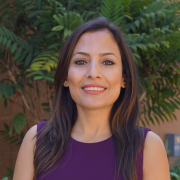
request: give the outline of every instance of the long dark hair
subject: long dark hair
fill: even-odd
[[[60,55],[54,79],[55,93],[52,112],[52,117],[47,124],[38,134],[37,141],[42,140],[35,149],[34,158],[34,166],[35,170],[34,175],[34,180],[43,171],[50,169],[62,156],[66,149],[71,130],[77,118],[77,111],[76,104],[71,97],[70,92],[68,87],[64,87],[63,83],[64,83],[68,74],[69,66],[73,51],[80,37],[83,33],[106,29],[110,31],[113,35],[115,40],[118,44],[122,60],[123,70],[123,76],[125,79],[126,88],[122,88],[120,95],[112,107],[109,122],[113,140],[115,157],[115,162],[114,166],[115,170],[115,177],[121,172],[124,180],[136,180],[137,178],[136,165],[137,155],[143,143],[143,132],[142,128],[138,126],[139,120],[139,112],[138,77],[135,62],[131,51],[123,38],[119,28],[114,24],[103,17],[99,17],[83,24],[73,31],[60,50]]]

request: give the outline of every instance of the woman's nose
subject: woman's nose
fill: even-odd
[[[100,66],[97,61],[98,60],[92,60],[89,65],[87,71],[86,77],[89,78],[95,79],[98,78],[102,77],[101,72]]]

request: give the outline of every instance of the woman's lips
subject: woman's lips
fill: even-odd
[[[87,84],[82,87],[83,88],[92,88],[90,87],[94,88],[96,87],[99,88],[105,88],[105,87],[99,84]]]
[[[106,89],[107,88],[103,88],[93,87],[93,89],[89,87],[90,88],[82,88],[82,89],[85,93],[92,94],[98,94],[103,93]]]
[[[106,89],[106,88],[103,90],[87,90],[82,88],[82,89],[85,93],[92,94],[98,94],[103,93]]]
[[[83,86],[82,89],[85,93],[92,94],[99,94],[104,92],[107,88],[106,88],[103,86],[99,84],[87,84]]]

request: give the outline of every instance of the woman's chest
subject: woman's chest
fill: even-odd
[[[110,138],[106,140],[99,143],[83,143],[70,139],[73,141],[69,141],[68,145],[64,154],[62,158],[57,162],[55,170],[48,174],[43,179],[42,177],[46,172],[40,175],[37,179],[38,180],[52,180],[50,179],[57,180],[92,180],[96,180],[94,179],[103,180],[114,180],[114,153],[113,142]],[[123,180],[121,176],[121,175],[115,180]]]

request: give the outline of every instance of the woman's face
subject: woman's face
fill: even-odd
[[[113,35],[107,30],[100,30],[95,32],[87,32],[82,35],[78,41],[73,52],[68,72],[67,84],[68,84],[71,96],[77,105],[83,108],[93,109],[102,108],[108,106],[112,106],[119,96],[122,87],[124,88],[122,73],[122,64],[120,52],[117,44],[113,38]]]

